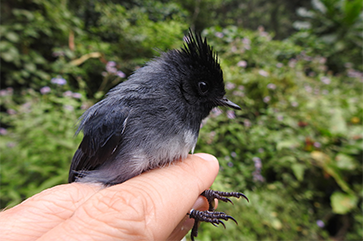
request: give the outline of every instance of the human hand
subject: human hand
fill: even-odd
[[[186,214],[192,209],[207,210],[208,204],[204,198],[198,195],[210,187],[218,173],[219,164],[215,157],[207,154],[195,154],[182,161],[178,161],[171,165],[146,172],[123,183],[105,188],[100,185],[84,183],[74,183],[56,186],[37,194],[14,207],[0,213],[0,232],[5,240],[136,240],[181,240],[193,226],[194,220],[189,219]]]

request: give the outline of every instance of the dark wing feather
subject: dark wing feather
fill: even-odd
[[[71,182],[75,181],[78,176],[81,177],[89,171],[95,169],[102,164],[106,160],[110,161],[119,145],[122,143],[122,135],[126,125],[129,112],[129,109],[124,107],[118,103],[108,104],[110,102],[102,101],[92,107],[84,114],[78,131],[83,129],[84,135],[83,139],[73,158],[69,173],[69,177],[68,181]]]

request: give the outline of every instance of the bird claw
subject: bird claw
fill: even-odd
[[[215,226],[222,224],[225,229],[226,227],[222,220],[227,221],[231,219],[233,221],[238,225],[237,221],[233,217],[226,214],[222,212],[218,212],[214,211],[214,199],[217,199],[226,202],[234,203],[227,197],[234,197],[238,198],[242,197],[249,202],[248,198],[242,193],[236,192],[226,192],[211,190],[206,190],[200,195],[205,196],[208,201],[209,205],[208,211],[200,211],[192,209],[189,214],[189,218],[195,219],[195,221],[191,233],[191,240],[194,241],[194,238],[197,237],[199,224],[201,222],[208,222]]]
[[[233,220],[236,224],[238,224],[236,220],[231,216],[228,215],[223,212],[209,211],[201,211],[192,209],[189,214],[188,214],[190,219],[191,218],[195,219],[195,222],[191,232],[191,240],[194,241],[194,239],[198,234],[198,230],[199,222],[208,222],[215,226],[217,226],[221,223],[224,228],[227,228],[222,220],[228,221],[229,219]]]
[[[249,199],[243,193],[237,192],[225,192],[212,190],[208,189],[210,190],[205,190],[201,195],[207,198],[209,205],[209,211],[213,211],[214,209],[214,199],[216,199],[220,200],[224,202],[229,202],[232,204],[234,203],[227,197],[234,197],[238,198],[242,197],[248,201],[249,203]]]

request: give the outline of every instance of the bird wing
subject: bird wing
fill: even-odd
[[[69,173],[68,181],[71,182],[75,181],[78,176],[81,177],[89,171],[95,169],[102,164],[106,160],[110,160],[120,144],[122,143],[123,136],[122,135],[125,129],[130,109],[119,104],[114,104],[105,106],[105,102],[101,102],[92,107],[83,115],[81,123],[78,130],[79,131],[83,129],[84,135],[83,139],[73,157]]]

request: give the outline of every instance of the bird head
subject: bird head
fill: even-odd
[[[199,107],[206,117],[213,107],[222,106],[230,107],[236,109],[240,109],[240,107],[226,98],[225,97],[225,92],[223,76],[223,72],[220,66],[217,54],[216,54],[211,46],[207,42],[206,38],[203,39],[199,34],[195,34],[190,30],[188,34],[184,37],[185,44],[181,50],[172,50],[169,54],[180,73],[182,73],[180,88],[185,100],[192,105]]]

